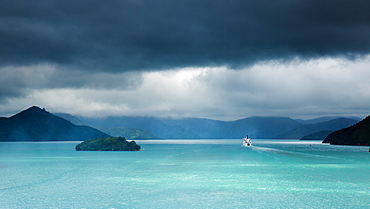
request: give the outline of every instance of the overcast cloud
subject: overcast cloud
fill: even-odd
[[[369,114],[370,96],[367,92],[370,75],[370,2],[337,0],[229,1],[214,0],[164,1],[119,0],[105,1],[60,1],[38,0],[28,1],[2,0],[0,6],[0,112],[4,114],[13,113],[33,105],[38,105],[56,112],[66,112],[90,116],[131,115],[222,118],[233,119],[257,115],[272,115],[298,117],[310,117],[326,115],[352,115],[364,117]]]

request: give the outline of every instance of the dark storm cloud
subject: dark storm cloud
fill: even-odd
[[[356,56],[370,53],[370,1],[320,0],[247,1],[199,0],[177,1],[152,0],[70,1],[66,0],[62,1],[38,0],[29,1],[1,0],[0,5],[0,66],[17,65],[21,66],[48,63],[60,65],[71,69],[105,71],[153,70],[179,68],[189,66],[215,66],[226,65],[230,67],[239,67],[263,60],[297,57],[308,58],[324,56]]]
[[[92,73],[80,70],[69,71],[62,69],[58,69],[50,65],[34,65],[36,66],[16,67],[8,67],[0,68],[0,105],[8,100],[22,97],[30,94],[34,90],[44,90],[48,89],[53,90],[67,88],[71,89],[114,90],[131,90],[136,88],[142,84],[142,73],[132,72],[115,73],[97,72]]]

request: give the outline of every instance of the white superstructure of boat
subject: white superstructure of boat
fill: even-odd
[[[251,139],[248,137],[248,134],[244,139],[243,137],[242,146],[243,146],[247,147],[252,145]]]

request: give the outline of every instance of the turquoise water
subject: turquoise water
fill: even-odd
[[[0,143],[0,208],[370,208],[370,158],[369,147],[345,146],[332,146],[315,142],[260,140],[253,140],[253,147],[240,147],[241,140],[160,140],[158,141],[137,141],[145,150],[138,152],[77,152],[73,149],[78,142],[34,142],[28,143],[6,142]]]

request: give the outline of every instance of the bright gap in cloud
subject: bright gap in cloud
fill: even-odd
[[[112,115],[173,117],[201,117],[217,119],[230,120],[253,116],[284,116],[304,118],[328,115],[351,115],[364,117],[370,113],[368,106],[370,102],[370,84],[368,80],[370,73],[368,69],[370,65],[370,55],[361,59],[351,60],[336,58],[327,58],[308,60],[297,59],[287,62],[272,61],[259,63],[243,70],[231,70],[224,67],[194,68],[186,68],[175,70],[125,74],[104,74],[103,78],[98,79],[97,75],[84,76],[80,75],[78,81],[82,84],[63,84],[63,82],[52,88],[47,87],[50,81],[43,80],[39,75],[40,84],[36,86],[29,85],[25,96],[8,98],[7,104],[0,107],[22,107],[18,111],[25,108],[24,105],[38,105],[44,107],[53,112],[64,112],[92,117],[102,117]],[[104,85],[93,85],[95,78]],[[54,77],[49,75],[44,78]]]

